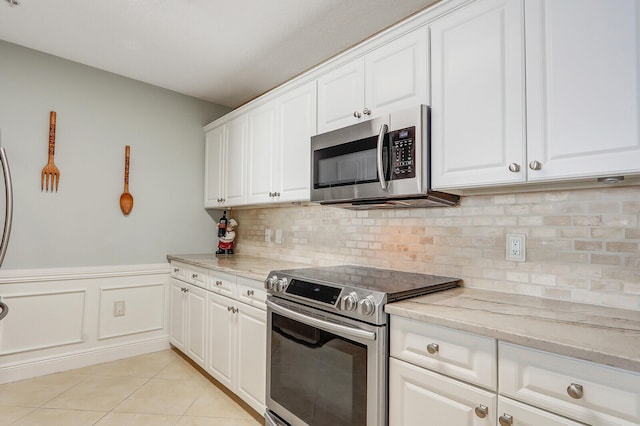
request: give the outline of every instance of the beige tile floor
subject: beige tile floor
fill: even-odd
[[[254,411],[230,393],[221,385],[211,380],[194,367],[173,349],[6,384],[0,385],[0,425],[53,425],[76,426],[92,425],[107,426],[137,425],[218,426],[226,425],[255,426],[264,424],[264,420]]]

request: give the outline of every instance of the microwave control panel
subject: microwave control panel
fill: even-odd
[[[391,159],[391,179],[395,180],[415,177],[415,126],[389,132],[389,139]]]

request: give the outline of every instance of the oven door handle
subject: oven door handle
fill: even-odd
[[[378,176],[381,187],[381,189],[386,190],[387,188],[387,184],[384,169],[383,158],[383,154],[384,138],[388,130],[387,124],[382,124],[379,133],[377,141],[377,168]]]
[[[326,321],[318,318],[310,317],[301,313],[294,311],[267,300],[266,305],[277,313],[292,319],[338,334],[342,336],[365,339],[375,341],[376,339],[376,333],[374,332],[363,330]]]

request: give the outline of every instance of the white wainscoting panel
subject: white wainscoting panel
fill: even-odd
[[[144,265],[133,265],[0,271],[0,297],[9,307],[8,315],[0,322],[0,384],[162,350],[170,348],[167,324],[169,263]],[[125,301],[125,316],[113,316],[114,301]]]
[[[3,301],[10,307],[9,315],[0,323],[2,330],[0,342],[0,355],[10,354],[83,342],[83,330],[85,311],[86,289],[79,289],[66,291],[18,294],[3,297]]]
[[[100,311],[98,339],[105,339],[150,331],[162,329],[164,325],[165,299],[165,283],[160,282],[154,284],[101,288],[100,301]],[[115,316],[114,307],[115,302],[124,302],[125,307],[123,316]]]

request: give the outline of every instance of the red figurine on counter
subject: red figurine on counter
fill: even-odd
[[[226,221],[226,216],[225,219],[226,223],[218,223],[219,237],[218,249],[215,254],[233,254],[235,234],[234,228],[238,226],[237,221],[233,218]],[[220,232],[222,230],[226,231],[224,233]]]

